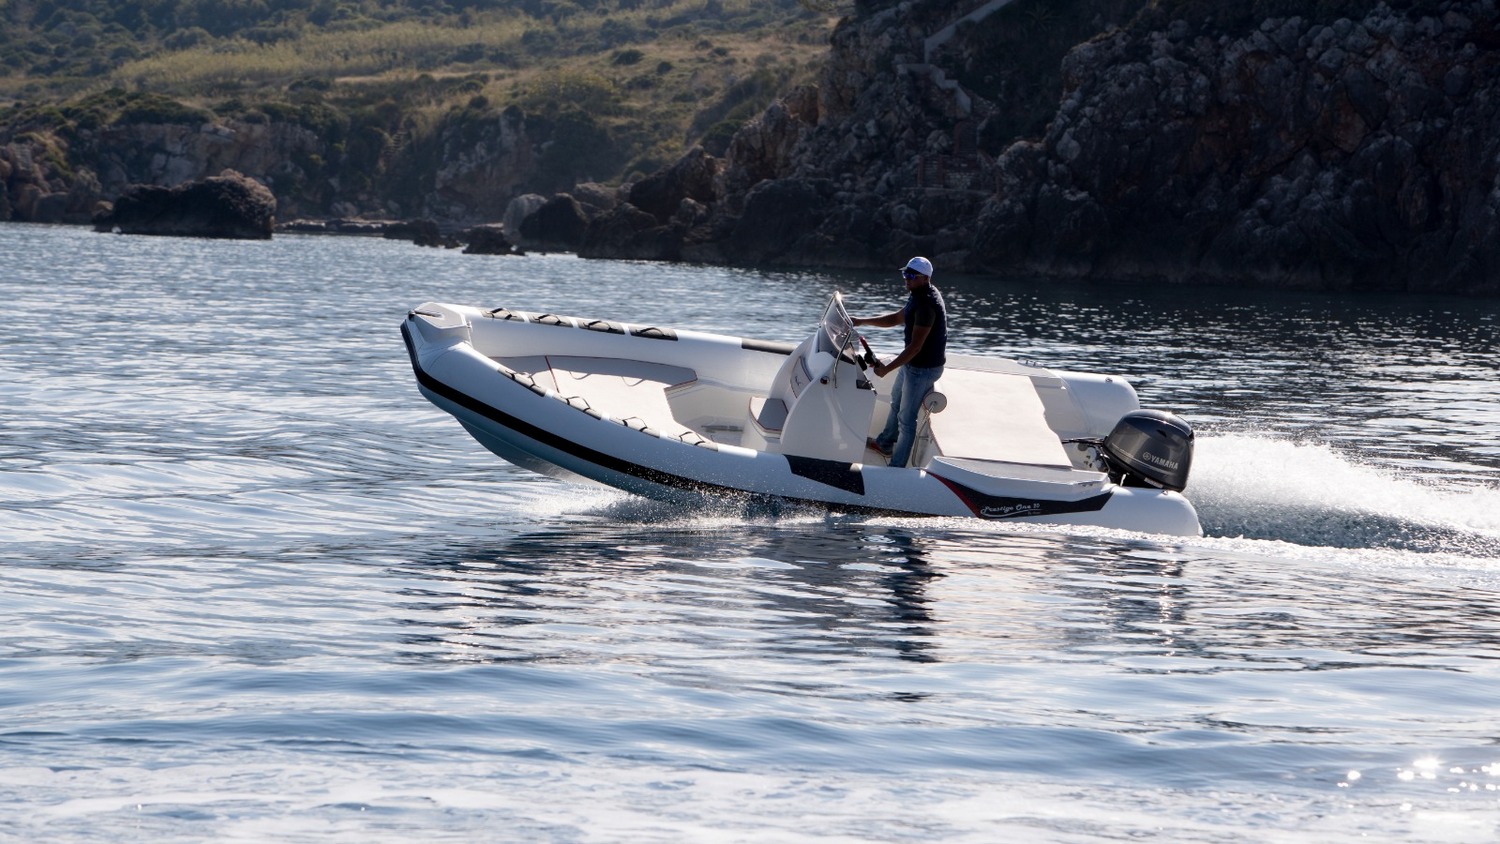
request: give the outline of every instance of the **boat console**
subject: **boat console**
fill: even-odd
[[[790,455],[855,463],[864,461],[867,437],[878,399],[873,384],[866,373],[868,362],[855,354],[854,346],[859,337],[838,293],[834,293],[814,333],[795,348],[777,372],[767,396],[749,399],[741,445],[752,449]]]

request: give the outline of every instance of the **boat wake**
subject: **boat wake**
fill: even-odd
[[[1467,557],[1500,558],[1500,490],[1493,486],[1470,487],[1444,486],[1404,476],[1390,468],[1365,464],[1329,446],[1246,435],[1199,438],[1190,493],[1197,507],[1206,536],[1272,540],[1308,546],[1450,553]]]
[[[596,527],[601,522],[627,529],[644,528],[655,533],[699,535],[742,531],[748,523],[773,528],[773,534],[793,537],[826,533],[859,536],[863,526],[980,547],[995,541],[1010,549],[1039,535],[1123,541],[1132,546],[1166,541],[1180,552],[1207,549],[1220,556],[1274,561],[1293,565],[1340,561],[1349,564],[1452,569],[1494,584],[1500,563],[1500,488],[1446,486],[1402,476],[1396,469],[1364,463],[1327,445],[1245,435],[1200,437],[1189,492],[1197,507],[1206,536],[1185,540],[1099,527],[1011,522],[977,522],[973,519],[839,516],[814,508],[728,501],[686,506],[655,501],[603,488],[564,486],[550,509],[559,517]]]

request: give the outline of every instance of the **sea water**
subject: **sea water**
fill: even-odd
[[[408,309],[430,299],[796,341],[839,289],[856,315],[889,312],[903,297],[898,275],[743,270],[577,259],[571,256],[481,257],[381,240],[284,236],[259,244],[103,235],[80,229],[0,225],[0,691],[0,839],[24,841],[220,840],[679,841],[1492,841],[1500,836],[1500,393],[1495,368],[1500,305],[1490,300],[1302,294],[935,276],[950,305],[953,349],[1130,377],[1146,406],[1175,411],[1196,426],[1199,446],[1189,490],[1206,527],[1203,539],[969,520],[885,519],[726,507],[687,510],[535,476],[494,458],[418,394],[398,329]],[[898,332],[868,332],[887,357],[899,348]]]

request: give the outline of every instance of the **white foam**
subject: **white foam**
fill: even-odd
[[[1273,506],[1378,514],[1422,521],[1436,526],[1460,528],[1500,535],[1500,488],[1446,487],[1404,476],[1392,469],[1366,464],[1323,443],[1300,443],[1287,440],[1245,435],[1229,435],[1198,440],[1190,494],[1200,508]]]
[[[1208,536],[1242,536],[1312,546],[1450,553],[1480,559],[1500,559],[1500,488],[1449,484],[1407,476],[1395,468],[1366,462],[1324,443],[1309,443],[1252,435],[1222,435],[1198,440],[1192,478],[1186,493],[1195,503]]]

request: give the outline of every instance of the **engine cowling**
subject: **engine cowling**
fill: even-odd
[[[1152,486],[1171,491],[1182,491],[1186,486],[1192,461],[1194,433],[1185,421],[1170,413],[1152,410],[1137,410],[1123,416],[1101,443],[1101,451],[1111,470],[1124,476],[1121,482],[1129,485],[1129,479],[1137,478]]]

